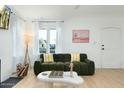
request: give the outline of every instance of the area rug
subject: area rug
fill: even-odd
[[[0,84],[0,88],[11,88],[15,85],[24,78],[16,77],[10,77],[10,78],[1,83]]]

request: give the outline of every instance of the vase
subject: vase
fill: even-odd
[[[70,66],[70,77],[73,77],[73,63],[71,61]]]

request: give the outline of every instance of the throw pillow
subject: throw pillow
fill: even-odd
[[[53,54],[44,54],[44,62],[53,62]]]
[[[71,62],[76,61],[76,62],[80,62],[80,53],[72,53],[71,56]]]

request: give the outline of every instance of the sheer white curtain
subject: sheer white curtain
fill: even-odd
[[[25,24],[24,20],[21,19],[17,16],[13,14],[11,14],[10,23],[10,30],[12,33],[12,41],[13,45],[12,43],[13,47],[13,59],[14,65],[13,66],[14,70],[16,68],[16,64],[21,63],[25,62],[24,61],[24,50],[25,52],[24,47],[24,43],[23,34],[25,30]]]
[[[32,26],[33,36],[33,45],[32,43],[33,47],[32,46],[33,53],[33,62],[39,58],[39,32],[40,28],[39,27],[39,23],[37,22],[32,22]]]
[[[62,51],[62,39],[63,41],[62,32],[62,24],[64,23],[60,22],[56,22],[56,28],[57,32],[56,41],[56,48],[55,52],[57,53],[61,53]]]

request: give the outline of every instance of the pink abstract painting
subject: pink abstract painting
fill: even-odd
[[[72,42],[75,43],[89,43],[89,30],[84,30],[78,29],[80,30],[76,29],[78,30],[72,30]]]

